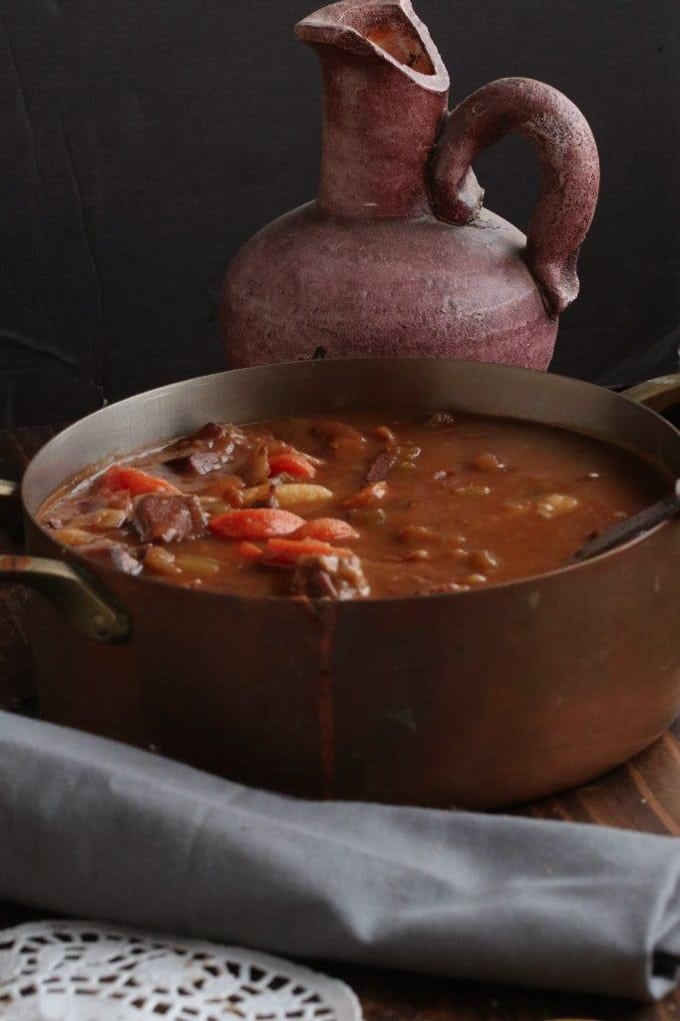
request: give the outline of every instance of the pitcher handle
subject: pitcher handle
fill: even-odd
[[[514,131],[530,139],[536,148],[542,170],[542,184],[539,198],[531,218],[524,257],[540,289],[548,314],[555,319],[576,297],[580,288],[576,269],[579,250],[593,219],[599,188],[599,162],[596,144],[587,121],[575,105],[556,89],[535,80],[523,78],[505,78],[483,86],[448,114],[431,162],[429,176],[431,206],[436,217],[453,224],[468,224],[479,215],[484,195],[470,166],[477,154]]]

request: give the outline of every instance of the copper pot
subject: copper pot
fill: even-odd
[[[35,605],[35,665],[40,704],[44,718],[149,748],[239,781],[304,796],[487,808],[535,798],[581,782],[629,758],[660,735],[680,709],[680,641],[678,634],[680,523],[668,522],[614,552],[537,577],[453,595],[338,603],[252,598],[192,590],[111,571],[61,548],[37,525],[34,515],[51,490],[92,463],[187,432],[212,419],[243,422],[279,416],[355,408],[449,408],[554,424],[603,437],[652,458],[675,477],[680,476],[680,433],[649,408],[589,384],[517,368],[442,360],[361,359],[354,361],[304,362],[234,371],[175,384],[105,408],[67,429],[48,443],[29,465],[21,487],[30,557],[0,557],[0,576],[18,578],[49,596]],[[658,406],[680,399],[680,377],[670,377],[628,394]]]

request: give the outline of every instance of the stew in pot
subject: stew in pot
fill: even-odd
[[[195,433],[151,451],[133,454],[108,467],[92,469],[54,494],[41,509],[39,520],[58,542],[111,567],[177,584],[253,596],[291,595],[343,599],[448,593],[539,574],[564,565],[587,539],[666,494],[670,483],[656,467],[603,441],[547,426],[446,412],[434,414],[354,412],[328,417],[292,418],[248,425],[209,423]]]

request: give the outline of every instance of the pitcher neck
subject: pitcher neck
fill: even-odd
[[[425,25],[418,19],[410,0],[340,0],[308,16],[295,26],[298,38],[314,47],[321,60],[324,80],[323,146],[319,205],[330,214],[357,218],[395,218],[413,216],[428,210],[426,168],[448,103],[449,75]]]
[[[352,218],[404,218],[429,212],[426,172],[428,163],[447,105],[448,93],[425,90],[387,63],[372,61],[353,54],[325,50],[322,55],[324,86],[321,173],[318,205],[329,214]]]

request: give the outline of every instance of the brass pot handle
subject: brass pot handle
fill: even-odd
[[[622,395],[633,401],[658,412],[662,412],[676,404],[680,403],[680,373],[654,378],[644,382],[624,391]]]
[[[0,580],[17,582],[36,591],[48,599],[60,612],[74,629],[89,639],[102,643],[122,642],[130,634],[130,621],[128,615],[116,606],[109,595],[101,593],[93,583],[77,570],[62,561],[23,555],[0,555]]]
[[[62,561],[17,554],[0,554],[0,580],[20,583],[43,595],[59,610],[73,628],[85,637],[101,643],[121,642],[129,635],[131,626],[129,616],[116,605],[109,594],[99,590],[96,584],[78,570]],[[0,499],[4,498],[9,501],[9,507],[20,509],[18,498],[19,487],[17,483],[0,479]]]
[[[0,497],[8,498],[17,496],[19,491],[19,483],[12,481],[0,479]]]

